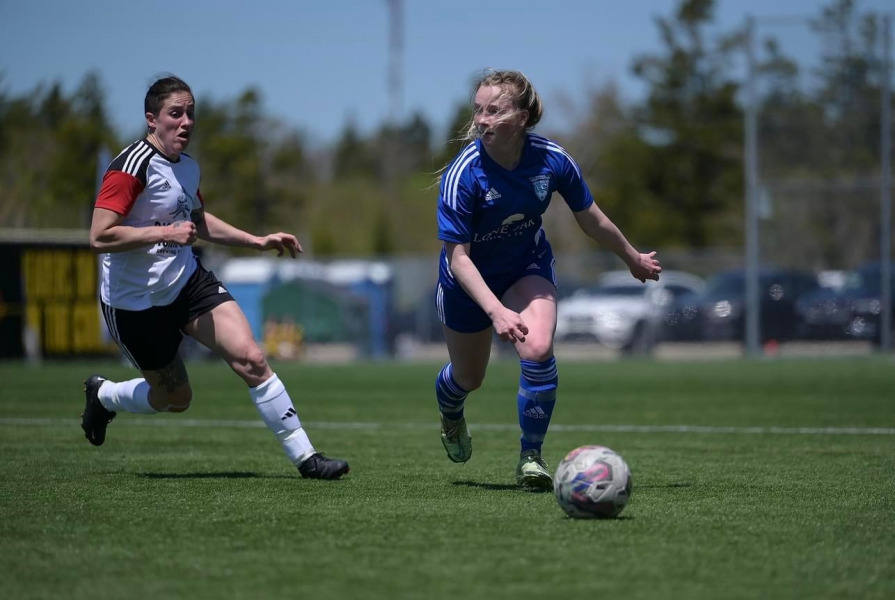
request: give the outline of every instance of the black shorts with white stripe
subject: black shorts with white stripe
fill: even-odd
[[[205,269],[200,263],[174,302],[165,306],[159,306],[139,311],[131,311],[114,308],[101,302],[102,312],[111,336],[118,345],[125,357],[139,370],[158,370],[170,364],[176,356],[183,337],[182,327],[221,304],[234,299],[213,273]]]

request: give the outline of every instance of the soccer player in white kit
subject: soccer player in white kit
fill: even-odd
[[[95,205],[90,232],[90,247],[102,256],[100,272],[102,313],[114,340],[143,377],[116,383],[96,374],[85,380],[86,402],[81,425],[91,445],[103,445],[107,426],[119,411],[138,413],[184,412],[192,401],[192,391],[183,360],[178,353],[183,334],[189,335],[219,355],[248,386],[248,393],[268,427],[276,434],[287,456],[304,478],[337,479],[350,470],[347,461],[329,458],[314,449],[283,384],[271,368],[254,338],[243,312],[219,280],[201,265],[190,246],[199,239],[223,245],[287,252],[294,258],[302,249],[295,236],[283,232],[254,236],[229,224],[205,210],[199,187],[200,171],[197,163],[185,152],[193,135],[195,103],[190,86],[176,76],[161,77],[149,87],[143,102],[149,135],[127,147],[112,161],[105,174]]]
[[[550,489],[553,480],[540,454],[555,403],[559,377],[553,347],[556,319],[556,288],[553,252],[540,225],[554,191],[561,194],[583,232],[620,257],[637,280],[658,279],[661,267],[653,252],[645,254],[637,251],[595,203],[577,164],[559,144],[529,131],[540,121],[543,110],[540,98],[527,78],[518,71],[487,71],[473,86],[474,115],[466,137],[471,141],[442,172],[437,212],[439,239],[443,241],[435,303],[443,328],[450,360],[436,376],[436,395],[441,417],[441,439],[450,460],[465,463],[472,455],[472,442],[464,415],[466,395],[482,386],[490,356],[492,335],[513,344],[520,360],[521,371],[517,398],[521,451],[515,474],[519,486]]]

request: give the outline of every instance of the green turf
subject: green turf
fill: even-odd
[[[94,448],[82,437],[77,418],[83,403],[81,380],[96,369],[113,378],[133,378],[134,372],[118,364],[51,364],[36,368],[0,363],[0,598],[446,598],[459,599],[596,597],[631,598],[894,598],[895,582],[895,364],[889,357],[842,360],[673,363],[642,361],[561,365],[560,396],[544,455],[552,467],[573,447],[598,442],[622,452],[634,473],[634,497],[618,520],[583,521],[566,518],[550,493],[523,492],[512,484],[518,449],[515,401],[517,365],[494,363],[485,385],[466,405],[475,448],[471,462],[458,466],[447,461],[439,440],[432,388],[438,365],[371,364],[331,367],[276,365],[318,449],[350,460],[353,471],[341,482],[302,481],[258,418],[239,380],[221,364],[190,364],[196,399],[187,414],[151,416],[118,415],[104,447]],[[590,426],[641,426],[641,430],[595,429]],[[799,428],[856,428],[855,432]],[[679,432],[669,426],[705,427]]]

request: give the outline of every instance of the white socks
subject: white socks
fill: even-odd
[[[255,388],[249,388],[250,395],[264,422],[275,434],[280,441],[289,460],[298,465],[315,452],[286,390],[275,373],[271,378]],[[149,384],[141,378],[120,382],[105,381],[98,390],[98,397],[103,406],[109,411],[151,414],[159,412],[148,403]]]
[[[133,413],[152,414],[159,412],[150,405],[148,400],[149,386],[145,379],[140,378],[121,382],[104,381],[98,391],[98,397],[102,405],[108,410],[114,412],[124,411]]]
[[[249,393],[261,416],[266,425],[272,430],[280,441],[290,461],[298,465],[315,452],[313,447],[302,425],[291,400],[284,386],[275,373],[272,377],[257,387],[249,388]]]

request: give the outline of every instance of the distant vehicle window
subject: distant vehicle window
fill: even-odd
[[[664,289],[673,296],[674,299],[684,296],[695,293],[694,292],[693,288],[683,286],[674,284],[666,285]]]
[[[734,294],[742,294],[745,290],[745,279],[741,276],[737,274],[721,274],[713,279],[707,284],[706,295],[714,295],[719,293]]]
[[[591,292],[597,295],[603,296],[618,297],[643,296],[647,290],[642,284],[635,286],[634,285],[628,286],[597,286],[592,288]]]
[[[855,271],[848,274],[842,289],[850,291],[860,291],[875,295],[881,293],[881,277],[877,274],[869,272]]]

